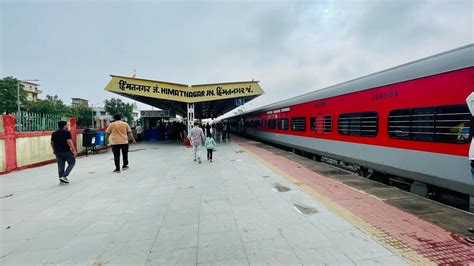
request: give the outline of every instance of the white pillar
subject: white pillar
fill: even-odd
[[[193,126],[194,120],[194,103],[188,103],[187,107],[187,111],[188,127],[188,134]]]

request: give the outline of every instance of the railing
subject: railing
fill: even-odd
[[[49,131],[56,130],[58,126],[57,122],[62,120],[67,121],[68,117],[62,114],[47,114],[28,112],[20,112],[19,114],[13,113],[16,118],[16,131],[19,132],[42,131]]]

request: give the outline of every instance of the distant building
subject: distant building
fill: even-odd
[[[106,112],[104,107],[97,107],[93,106],[92,108],[94,117],[94,127],[97,128],[106,128],[112,119],[111,115],[108,114],[108,112]]]
[[[132,106],[133,106],[132,117],[135,122],[137,120],[140,119],[140,109],[139,111],[136,103],[133,103]]]
[[[72,105],[75,106],[88,106],[88,100],[80,98],[72,98]]]
[[[43,93],[42,92],[39,88],[40,85],[35,83],[23,81],[20,81],[21,86],[24,91],[27,92],[27,100],[30,101],[36,101],[39,99],[38,95]]]

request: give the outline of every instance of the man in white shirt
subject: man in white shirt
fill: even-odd
[[[469,152],[469,159],[471,163],[471,170],[473,180],[474,178],[474,141],[472,141],[472,137],[474,134],[474,92],[473,92],[467,97],[466,102],[468,107],[471,114],[470,128],[471,142]]]
[[[195,121],[194,126],[190,131],[188,138],[190,139],[191,144],[193,147],[194,157],[194,161],[198,160],[199,163],[201,163],[201,147],[203,142],[205,138],[203,131],[199,126],[199,122]]]
[[[143,128],[142,128],[140,124],[137,124],[136,129],[137,137],[137,141],[141,141],[142,139]]]

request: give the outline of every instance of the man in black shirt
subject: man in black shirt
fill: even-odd
[[[75,158],[77,154],[76,150],[72,141],[71,133],[67,129],[67,121],[59,121],[58,124],[59,129],[54,132],[51,137],[51,146],[55,155],[57,159],[59,179],[61,183],[69,183],[67,177],[72,170],[75,164]],[[65,171],[65,162],[67,162],[68,166]]]

